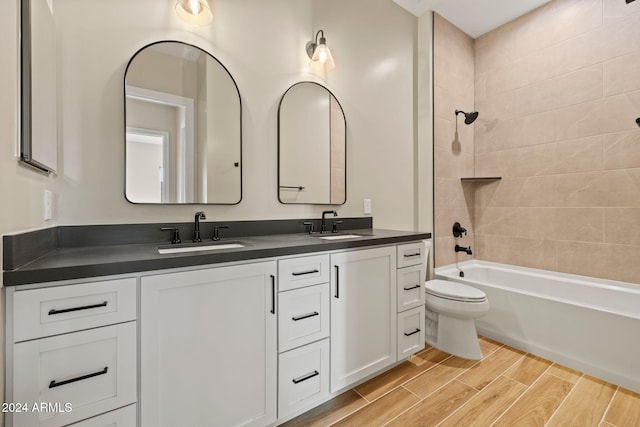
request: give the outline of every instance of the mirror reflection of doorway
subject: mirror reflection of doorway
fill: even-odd
[[[127,192],[127,199],[135,203],[185,203],[193,200],[196,193],[194,170],[197,155],[196,151],[194,134],[195,120],[193,99],[141,88],[127,86],[127,123],[133,126],[127,126],[127,131],[132,128],[145,129],[153,129],[157,131],[165,132],[169,135],[164,152],[164,184],[166,188],[162,201],[152,201],[133,198]],[[135,173],[126,181],[136,180]],[[137,160],[147,161],[143,157]],[[144,169],[148,167],[141,165]],[[130,170],[127,165],[127,172]]]
[[[127,155],[126,160],[126,175],[136,178],[126,182],[126,191],[127,199],[134,200],[144,203],[159,203],[166,202],[169,198],[169,188],[167,184],[170,170],[168,162],[169,156],[169,133],[150,129],[133,128],[129,127],[126,132]]]

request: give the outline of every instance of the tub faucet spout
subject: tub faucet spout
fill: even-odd
[[[467,247],[463,247],[459,245],[456,244],[455,247],[455,252],[464,252],[469,255],[472,255],[472,251],[471,246]]]

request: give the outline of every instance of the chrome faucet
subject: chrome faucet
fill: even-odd
[[[200,211],[195,213],[194,234],[193,240],[192,241],[196,243],[198,242],[202,242],[202,240],[200,236],[200,220],[206,220],[206,216],[204,212]]]
[[[325,216],[328,214],[333,214],[334,218],[335,217],[338,215],[336,211],[332,210],[327,210],[329,211],[324,211],[322,212],[321,227],[320,233],[323,234],[327,233],[326,226],[326,220]]]
[[[471,246],[467,247],[463,247],[459,245],[456,244],[455,247],[455,252],[464,252],[469,255],[472,255],[472,251]]]

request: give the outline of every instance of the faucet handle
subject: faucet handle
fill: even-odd
[[[164,231],[171,231],[173,232],[171,244],[177,244],[181,243],[180,237],[179,234],[179,228],[177,227],[164,227],[159,230]]]
[[[335,220],[333,223],[332,233],[338,233],[338,225],[343,223],[343,221],[341,220]]]
[[[306,221],[302,224],[306,226],[306,232],[309,234],[311,234],[315,232],[314,225],[314,223],[310,221]]]
[[[462,237],[463,233],[466,237],[467,233],[467,232],[466,228],[462,227],[460,223],[456,221],[453,225],[452,230],[454,238],[455,237]]]
[[[226,226],[214,226],[212,240],[217,241],[221,240],[220,239],[219,234],[219,230],[222,229],[227,229],[230,227]]]

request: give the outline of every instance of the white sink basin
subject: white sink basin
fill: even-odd
[[[338,240],[354,238],[363,237],[359,235],[349,234],[344,234],[342,235],[331,235],[321,236],[317,237],[320,239],[327,240]]]
[[[158,247],[159,254],[167,254],[180,253],[202,251],[217,250],[239,248],[246,247],[243,244],[235,242],[229,242],[231,243],[216,244],[196,246],[176,247],[175,248],[171,247]]]

